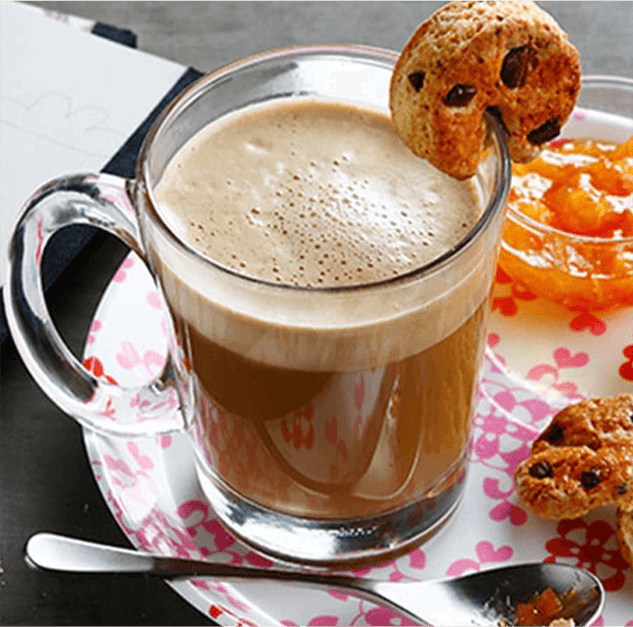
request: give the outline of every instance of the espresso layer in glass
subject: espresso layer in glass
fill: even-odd
[[[484,303],[455,331],[424,351],[401,360],[363,371],[306,371],[260,364],[213,343],[182,319],[177,319],[178,336],[186,339],[188,356],[195,372],[194,383],[195,406],[201,408],[194,419],[196,434],[207,455],[207,462],[224,482],[243,496],[265,507],[291,515],[320,518],[355,518],[389,511],[422,498],[435,496],[462,480],[479,362],[483,346],[482,333]]]

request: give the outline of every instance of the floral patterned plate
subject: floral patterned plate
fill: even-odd
[[[528,455],[529,445],[559,407],[589,395],[618,393],[633,390],[633,317],[630,309],[599,316],[565,310],[534,298],[498,272],[488,346],[476,413],[471,465],[465,499],[449,523],[427,543],[396,560],[355,573],[397,581],[456,576],[502,564],[536,560],[569,562],[583,566],[600,575],[608,592],[604,613],[595,625],[633,625],[633,572],[620,557],[614,534],[614,510],[605,508],[580,519],[555,522],[541,520],[522,509],[513,493],[513,470]],[[114,517],[135,547],[151,552],[267,567],[272,563],[241,544],[223,530],[201,492],[194,471],[189,443],[184,435],[115,440],[85,430],[85,442],[94,475]],[[151,379],[159,372],[165,360],[167,341],[158,293],[144,265],[132,254],[125,260],[104,295],[86,343],[85,363],[95,374],[119,383],[132,384]],[[402,625],[411,623],[400,616],[342,593],[303,592],[301,602],[282,585],[263,583],[242,583],[231,585],[201,579],[168,583],[187,601],[210,618],[224,625]]]

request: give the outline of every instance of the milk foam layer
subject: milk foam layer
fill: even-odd
[[[430,275],[359,290],[327,292],[315,288],[365,284],[418,269],[459,243],[482,214],[481,192],[473,181],[460,182],[445,175],[412,154],[402,145],[385,113],[323,102],[281,100],[234,114],[209,125],[179,150],[169,163],[154,193],[157,209],[170,228],[199,253],[242,274],[266,279],[272,286],[236,277],[175,246],[157,230],[149,239],[150,256],[173,314],[211,341],[246,358],[276,367],[315,371],[348,371],[373,368],[419,353],[456,331],[482,303],[492,282],[497,229],[490,228],[466,248],[457,261],[442,265]],[[306,290],[282,286],[286,284],[312,287]]]
[[[396,276],[424,265],[459,241],[480,217],[481,210],[470,183],[453,181],[410,152],[399,139],[386,115],[353,107],[324,103],[286,101],[252,108],[251,112],[231,115],[207,127],[182,148],[171,161],[156,190],[156,198],[166,220],[179,236],[208,258],[243,274],[285,284],[308,286],[336,286],[362,284]]]

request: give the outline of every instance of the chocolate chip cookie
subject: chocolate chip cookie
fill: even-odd
[[[421,24],[401,52],[394,71],[390,88],[390,106],[395,127],[409,148],[416,154],[427,159],[438,168],[460,180],[472,176],[482,158],[486,133],[485,111],[497,118],[503,126],[512,159],[518,162],[530,161],[538,154],[542,145],[557,136],[574,107],[580,87],[581,71],[578,53],[553,18],[531,1],[525,0],[451,2]]]
[[[593,398],[570,406],[557,413],[544,431],[533,443],[530,456],[519,464],[515,472],[515,485],[518,498],[540,517],[556,520],[581,516],[595,508],[610,503],[617,505],[616,530],[623,557],[633,566],[633,394],[624,394],[611,398]]]

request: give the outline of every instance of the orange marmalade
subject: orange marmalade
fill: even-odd
[[[504,229],[503,242],[499,263],[509,276],[522,283],[535,294],[574,309],[604,309],[633,304],[633,136],[621,145],[589,139],[563,139],[554,141],[538,158],[527,164],[514,164],[508,216]]]
[[[560,596],[551,588],[547,588],[542,592],[531,599],[526,603],[518,603],[517,608],[517,626],[522,627],[550,625],[552,621],[560,618],[564,608],[564,603]]]

